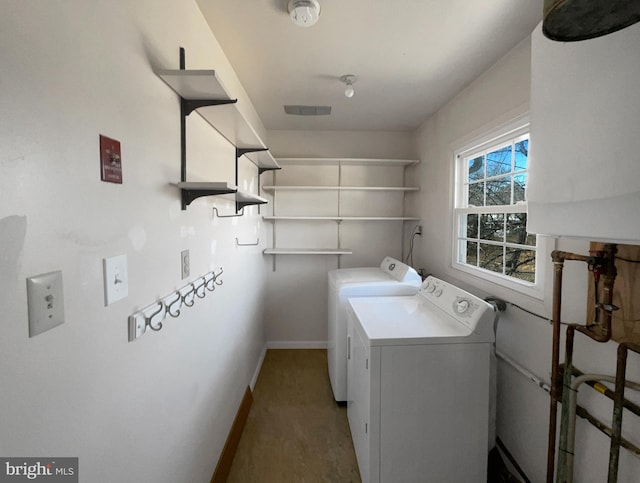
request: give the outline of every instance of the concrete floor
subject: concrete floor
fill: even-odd
[[[254,399],[227,482],[243,483],[260,482],[264,483],[307,482],[361,482],[347,419],[346,407],[340,406],[334,401],[328,377],[326,350],[268,350],[253,393]]]

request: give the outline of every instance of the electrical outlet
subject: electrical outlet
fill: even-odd
[[[28,310],[29,322],[29,337],[33,337],[39,334],[64,323],[64,305],[62,275],[61,271],[47,273],[38,275],[27,279]]]
[[[417,235],[421,236],[422,234],[422,226],[420,225],[416,225],[415,230],[414,228],[414,233]]]
[[[184,279],[189,277],[190,273],[190,261],[189,250],[187,249],[188,250],[183,250],[181,253],[181,278]]]
[[[127,261],[126,255],[121,255],[103,260],[104,289],[105,297],[105,307],[128,296],[128,284]]]

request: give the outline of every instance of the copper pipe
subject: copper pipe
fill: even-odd
[[[564,251],[554,250],[551,254],[552,262],[562,262],[566,260],[572,260],[588,262],[592,257]]]
[[[597,325],[589,326],[576,325],[575,329],[598,342],[607,342],[611,339],[612,331],[612,315],[614,284],[617,273],[615,265],[615,256],[617,249],[616,245],[608,244],[604,246],[604,248],[601,259],[596,261],[597,266],[594,270],[603,270],[603,287],[602,302],[598,304],[596,308],[597,314]]]
[[[557,250],[552,252],[551,257],[554,264],[554,278],[552,315],[553,331],[552,364],[552,371],[547,462],[547,483],[553,483],[555,464],[555,450],[557,422],[557,407],[558,401],[562,395],[559,374],[560,333],[561,321],[562,285],[562,273],[565,260],[581,261],[587,263],[590,271],[594,271],[596,283],[604,266],[604,301],[597,309],[598,324],[593,327],[571,324],[567,329],[567,338],[565,358],[565,369],[564,384],[571,383],[574,332],[578,330],[598,342],[607,342],[611,336],[611,311],[604,308],[610,307],[613,297],[613,285],[616,276],[615,261],[615,253],[617,249],[615,245],[606,244],[603,253],[588,256]],[[563,403],[563,417],[565,412]]]
[[[567,472],[567,453],[562,449],[567,447],[568,433],[568,426],[570,407],[569,401],[571,388],[573,365],[572,366],[575,329],[580,326],[576,324],[572,324],[567,327],[564,369],[563,374],[561,418],[561,426],[558,457],[558,467],[557,482],[565,483],[568,477]]]
[[[555,445],[557,421],[558,385],[559,361],[560,331],[562,287],[562,279],[564,264],[564,258],[558,255],[565,252],[553,251],[552,256],[554,267],[553,304],[552,314],[553,332],[552,363],[550,403],[548,444],[547,465],[547,483],[553,483],[555,459]]]
[[[612,429],[589,413],[584,407],[577,405],[576,408],[576,415],[586,420],[607,436],[610,437],[612,436]],[[640,449],[635,445],[629,441],[621,437],[621,446],[631,452],[638,457],[640,457]]]
[[[619,463],[619,453],[620,447],[623,443],[622,434],[622,422],[627,359],[628,351],[630,350],[640,354],[640,345],[629,343],[621,343],[618,348],[618,352],[616,376],[613,415],[608,477],[608,483],[616,483]]]

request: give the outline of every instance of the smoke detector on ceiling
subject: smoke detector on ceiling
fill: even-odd
[[[317,0],[290,0],[288,4],[288,10],[293,23],[301,27],[309,27],[315,24],[318,20],[320,13],[320,6]]]

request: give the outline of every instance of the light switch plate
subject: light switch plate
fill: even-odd
[[[128,284],[127,261],[126,255],[112,257],[103,260],[104,287],[105,303],[105,307],[128,296]]]
[[[62,271],[55,271],[27,278],[28,312],[29,320],[29,337],[33,337],[52,328],[64,323],[64,303],[62,277]]]

